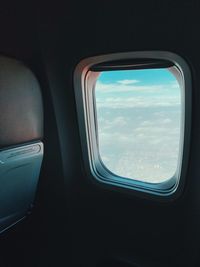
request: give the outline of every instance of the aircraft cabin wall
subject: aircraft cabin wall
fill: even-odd
[[[59,1],[25,4],[3,5],[0,18],[1,39],[0,48],[1,53],[15,57],[27,63],[39,79],[44,101],[44,117],[45,127],[44,136],[45,154],[35,208],[31,216],[21,224],[2,236],[1,244],[5,266],[11,266],[14,261],[24,266],[41,266],[104,266],[151,266],[199,266],[200,216],[200,183],[199,174],[200,140],[199,136],[200,126],[199,118],[200,108],[200,84],[199,55],[200,39],[198,31],[200,5],[198,1],[140,1],[120,2],[112,1],[79,1],[57,2]],[[114,190],[110,187],[102,186],[92,182],[86,174],[81,147],[73,80],[75,67],[83,58],[112,53],[135,51],[152,51],[150,50],[174,52],[187,62],[192,74],[192,114],[189,158],[186,179],[182,194],[175,200],[164,203],[147,197],[145,198],[123,191]]]

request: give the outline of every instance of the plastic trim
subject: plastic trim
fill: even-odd
[[[82,60],[77,66],[74,73],[74,84],[79,126],[84,163],[87,174],[90,178],[104,184],[105,186],[109,186],[113,189],[121,188],[128,189],[134,194],[167,200],[171,200],[177,198],[182,192],[186,176],[188,163],[190,144],[191,118],[192,87],[190,70],[185,60],[176,54],[165,51],[141,51],[137,52],[132,52],[112,54],[93,57]],[[135,59],[148,60],[148,59],[168,61],[172,62],[174,66],[169,69],[178,76],[177,78],[182,90],[182,111],[181,136],[179,152],[179,160],[177,170],[175,176],[165,182],[156,184],[148,183],[117,176],[109,171],[102,163],[100,159],[97,147],[97,141],[95,117],[95,111],[92,90],[99,73],[91,71],[92,67],[100,65],[101,66],[106,65],[106,62],[113,62],[112,63],[122,60],[133,60],[133,64]]]

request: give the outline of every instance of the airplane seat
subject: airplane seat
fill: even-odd
[[[24,218],[31,208],[34,201],[43,155],[43,145],[42,141],[43,135],[43,111],[42,98],[38,81],[31,71],[22,63],[14,59],[2,56],[0,56],[0,233],[10,227],[20,220]]]

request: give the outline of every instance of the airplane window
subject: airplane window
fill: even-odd
[[[104,165],[113,173],[119,176],[151,183],[159,183],[165,181],[174,176],[177,166],[179,153],[181,110],[181,90],[177,80],[173,74],[167,69],[149,69],[145,70],[133,70],[111,71],[101,72],[97,80],[95,88],[95,97],[97,114],[98,142],[99,154]]]
[[[177,55],[169,52],[161,51],[149,51],[145,52],[133,52],[105,55],[86,59],[80,62],[75,71],[74,80],[77,109],[84,164],[89,177],[110,186],[128,189],[133,189],[137,195],[139,190],[141,194],[151,193],[158,198],[165,195],[167,199],[178,196],[182,190],[188,166],[191,121],[191,78],[190,71],[185,61]]]

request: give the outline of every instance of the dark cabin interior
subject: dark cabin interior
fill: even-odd
[[[19,60],[29,67],[38,79],[42,91],[44,110],[44,136],[43,140],[45,151],[34,208],[28,217],[3,233],[0,238],[1,254],[0,266],[5,267],[15,266],[44,267],[56,266],[139,267],[196,267],[200,266],[200,181],[199,177],[200,139],[200,122],[199,118],[200,108],[200,52],[200,36],[198,32],[200,21],[200,2],[196,0],[170,1],[147,0],[129,1],[70,1],[1,1],[0,10],[0,31],[1,35],[0,54]],[[135,51],[149,51],[151,50],[169,51],[180,55],[187,63],[192,73],[192,115],[189,157],[186,179],[183,192],[176,200],[165,203],[109,188],[101,187],[89,180],[84,168],[79,131],[73,81],[75,67],[84,58],[112,53]]]

